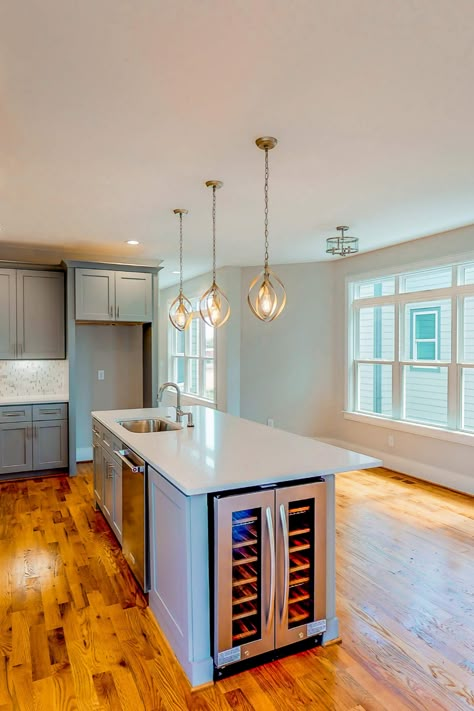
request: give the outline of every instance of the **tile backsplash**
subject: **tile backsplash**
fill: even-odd
[[[68,394],[68,360],[0,360],[0,398],[16,396],[21,397]]]

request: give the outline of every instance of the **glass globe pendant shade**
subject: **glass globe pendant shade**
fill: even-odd
[[[184,331],[190,324],[192,316],[192,307],[191,303],[184,294],[180,293],[174,300],[170,306],[169,315],[170,321],[175,328],[180,331]]]
[[[248,295],[248,303],[252,312],[261,320],[265,322],[271,322],[279,316],[285,307],[286,301],[286,293],[283,284],[276,274],[269,267],[257,275],[250,285]]]
[[[220,327],[226,323],[230,316],[230,306],[227,298],[223,291],[218,287],[215,280],[211,287],[202,295],[199,306],[200,313],[203,320],[206,324],[212,327]]]

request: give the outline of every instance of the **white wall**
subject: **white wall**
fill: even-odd
[[[99,410],[135,408],[143,406],[142,326],[120,325],[92,325],[78,324],[76,328],[76,357],[77,369],[75,375],[77,385],[77,444],[78,460],[91,459],[92,435],[91,411]],[[105,377],[102,382],[97,379],[97,370],[105,370]]]
[[[231,314],[228,322],[217,330],[216,346],[217,362],[216,385],[217,409],[236,415],[240,415],[240,330],[241,326],[240,315],[240,268],[232,267],[225,267],[217,270],[216,281],[227,297],[231,306]],[[159,383],[170,380],[168,372],[168,336],[169,330],[168,303],[174,299],[178,292],[178,287],[174,286],[160,291],[159,316]],[[188,298],[193,298],[202,294],[209,288],[213,275],[209,273],[184,282],[183,291]],[[200,400],[185,395],[182,402],[186,404],[199,404]],[[162,401],[166,404],[176,402],[171,390]]]
[[[328,429],[331,433],[331,441],[364,452],[381,456],[388,467],[457,489],[474,493],[474,449],[469,446],[416,434],[388,429],[345,419],[343,414],[345,393],[343,374],[346,368],[345,357],[345,281],[346,277],[381,270],[395,272],[404,269],[416,269],[418,263],[433,259],[448,261],[462,259],[464,255],[473,254],[474,242],[474,226],[463,228],[345,259],[339,259],[335,264],[334,294],[335,316],[334,340],[332,345],[333,361],[333,391],[332,406],[328,414],[329,420]],[[393,448],[388,446],[388,435],[393,435],[395,443]]]
[[[252,314],[247,304],[247,294],[249,285],[259,268],[242,268],[241,395],[241,416],[264,423],[271,417],[276,427],[297,433],[312,436],[330,434],[327,413],[332,408],[333,392],[333,354],[332,350],[334,317],[333,302],[333,281],[334,265],[330,263],[280,265],[274,269],[285,286],[287,294],[287,304],[283,312],[273,323],[263,323]]]

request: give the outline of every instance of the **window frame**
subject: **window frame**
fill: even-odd
[[[213,356],[206,355],[206,326],[201,318],[199,309],[195,308],[191,315],[191,320],[198,319],[199,327],[199,346],[197,354],[191,354],[189,346],[192,324],[191,322],[186,330],[179,332],[169,321],[168,326],[168,378],[180,385],[182,394],[194,399],[216,406],[217,402],[217,338],[216,329],[213,329]],[[214,381],[213,398],[209,398],[204,394],[205,370],[207,361],[212,361],[214,365]],[[189,388],[191,363],[198,361],[198,393],[191,392]],[[183,358],[184,374],[182,383],[178,383],[177,374],[177,364],[179,358]],[[178,352],[177,347],[179,334],[183,334],[184,342],[183,352]],[[191,303],[196,302],[196,297],[191,299]]]
[[[443,258],[421,263],[414,269],[413,264],[404,266],[396,273],[388,268],[361,274],[354,274],[346,276],[345,324],[345,353],[347,366],[345,370],[344,418],[391,429],[421,434],[474,446],[474,431],[465,427],[464,407],[463,376],[467,369],[474,369],[474,362],[465,361],[463,357],[463,333],[464,329],[463,306],[465,297],[474,295],[474,284],[463,284],[463,274],[466,266],[472,266],[474,259],[473,252],[460,255],[454,260]],[[414,365],[412,360],[402,359],[401,347],[404,337],[404,309],[408,304],[451,299],[451,360],[419,361]],[[403,368],[407,366],[432,370],[435,363],[435,368],[448,367],[448,391],[447,400],[448,420],[446,426],[404,419],[403,384]],[[357,359],[358,320],[355,316],[358,309],[386,305],[395,305],[394,330],[394,359]],[[366,362],[392,365],[392,416],[357,410],[357,364]],[[440,267],[450,267],[452,271],[452,286],[413,292],[402,292],[403,278],[409,273],[426,271]],[[394,293],[387,296],[355,297],[361,283],[390,278],[395,278]]]

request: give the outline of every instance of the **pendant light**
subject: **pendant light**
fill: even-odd
[[[272,137],[261,137],[256,140],[256,145],[265,152],[265,175],[264,198],[265,205],[264,214],[265,258],[263,271],[255,277],[249,288],[248,297],[248,303],[254,315],[264,322],[271,322],[280,315],[286,305],[286,293],[283,284],[276,274],[269,267],[268,215],[268,183],[269,179],[268,158],[268,151],[274,148],[277,144],[277,139]]]
[[[230,306],[227,298],[223,291],[219,288],[216,282],[216,190],[222,188],[223,182],[216,180],[210,180],[205,183],[207,187],[212,187],[212,221],[213,243],[213,281],[211,287],[202,295],[199,306],[201,316],[205,323],[212,327],[220,327],[226,323],[230,315]]]
[[[179,244],[180,268],[179,272],[180,276],[180,281],[179,294],[173,301],[170,307],[169,314],[169,318],[173,326],[180,331],[184,331],[189,325],[191,321],[192,311],[192,306],[190,301],[183,293],[183,235],[182,220],[184,214],[188,214],[188,210],[179,208],[173,210],[174,214],[179,215]]]
[[[326,253],[334,255],[345,256],[356,253],[360,250],[358,245],[359,239],[345,234],[345,232],[350,228],[347,226],[339,226],[335,229],[341,233],[336,236],[327,238],[326,243]]]

